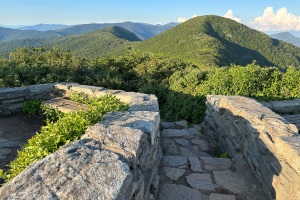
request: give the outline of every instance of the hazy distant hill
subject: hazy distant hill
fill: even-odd
[[[292,44],[296,46],[300,47],[300,38],[296,37],[290,33],[288,32],[281,32],[283,33],[272,34],[269,36],[275,39],[281,40]]]
[[[233,20],[217,16],[208,15],[193,18],[165,32],[147,40],[134,45],[133,49],[151,53],[175,57],[198,64],[203,67],[210,67],[227,66],[233,63],[243,65],[250,63],[254,60],[261,66],[277,66],[283,68],[287,66],[300,66],[300,49],[290,44],[274,39],[263,33],[250,28]]]
[[[56,31],[47,31],[43,32],[32,30],[22,30],[7,28],[0,27],[0,42],[4,42],[16,40],[31,39],[40,39],[54,37],[58,37],[63,35],[65,34],[54,32]]]
[[[125,22],[121,22],[123,23],[113,23],[95,24],[97,23],[91,24],[84,24],[71,26],[67,28],[56,30],[60,33],[67,34],[80,34],[85,33],[96,30],[106,27],[113,26],[118,26],[126,29],[132,32],[137,35],[140,39],[144,40],[150,38],[167,30],[179,24],[175,23],[171,23],[164,25],[155,25],[143,23]]]
[[[52,41],[47,44],[49,46],[54,46],[63,49],[69,50],[75,55],[82,57],[92,58],[104,56],[109,54],[112,52],[116,51],[121,48],[124,48],[125,46],[129,46],[130,42],[139,41],[141,40],[133,33],[121,27],[114,26],[112,27],[108,27],[98,30],[83,34],[71,36],[67,36],[56,39]]]
[[[58,24],[44,24],[43,23],[39,24],[30,26],[27,26],[19,28],[17,29],[24,30],[30,30],[45,31],[60,29],[69,27],[68,25]]]

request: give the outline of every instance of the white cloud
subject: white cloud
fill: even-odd
[[[186,21],[188,20],[184,17],[179,17],[177,20],[177,22],[181,23]]]
[[[234,15],[233,10],[231,9],[229,9],[223,17],[231,19],[236,21],[240,23],[241,23],[241,18],[238,17]]]
[[[179,17],[177,20],[177,22],[182,23],[190,19],[189,17],[188,19],[185,17]],[[193,18],[199,16],[195,14],[193,15],[192,16],[191,18]]]
[[[251,24],[252,27],[261,31],[289,31],[291,30],[300,31],[300,17],[288,12],[286,7],[281,8],[276,12],[273,11],[273,7],[267,7],[264,11],[263,15],[256,18],[254,20]]]

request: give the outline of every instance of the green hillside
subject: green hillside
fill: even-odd
[[[71,51],[73,54],[80,57],[93,58],[105,56],[113,52],[126,47],[133,41],[140,41],[140,39],[133,33],[123,28],[116,26],[108,27],[95,31],[90,32],[85,34],[70,36],[61,37],[52,42],[49,43],[48,46],[54,46],[54,47]]]
[[[282,41],[290,43],[296,46],[300,47],[300,38],[296,37],[290,33],[288,32],[281,32],[283,33],[279,33],[270,35],[270,37],[274,38],[275,39],[282,40]]]
[[[53,37],[58,37],[64,35],[63,33],[58,33],[54,31],[46,31],[44,32],[32,30],[22,30],[7,28],[0,27],[0,42],[5,42],[17,40],[32,39],[41,39]]]
[[[233,20],[217,16],[209,15],[207,16],[196,17],[161,34],[147,40],[134,45],[133,49],[144,52],[179,58],[185,61],[191,62],[202,67],[213,67],[228,66],[233,63],[240,65],[245,65],[251,63],[256,59],[256,63],[262,66],[276,66],[282,68],[289,66],[300,66],[300,49],[290,44],[270,38],[268,35],[250,28]]]
[[[18,48],[27,47],[31,47],[44,46],[56,39],[54,38],[46,38],[42,39],[30,39],[16,40],[5,42],[0,43],[0,56],[7,57],[8,57],[9,53],[16,50]]]

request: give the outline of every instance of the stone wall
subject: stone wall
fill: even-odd
[[[227,151],[233,157],[235,161],[241,164],[245,161],[249,164],[270,199],[275,199],[279,200],[284,199],[300,199],[300,192],[299,188],[300,178],[300,140],[297,128],[292,124],[290,124],[280,116],[274,113],[273,111],[252,99],[238,96],[214,96],[212,95],[207,97],[207,106],[206,115],[202,125],[205,133],[210,134],[214,136],[214,142],[219,143],[223,151]]]
[[[158,188],[158,179],[157,172],[162,154],[159,141],[159,126],[160,120],[159,109],[157,99],[154,95],[149,95],[137,93],[112,90],[107,90],[104,88],[65,83],[63,84],[55,84],[51,93],[58,95],[64,94],[67,95],[74,91],[84,93],[90,96],[101,96],[109,93],[114,95],[122,101],[130,105],[129,110],[124,112],[107,113],[100,122],[89,128],[79,141],[75,141],[69,144],[64,146],[59,150],[43,159],[34,163],[15,178],[0,188],[0,196],[4,199],[103,199],[154,199],[157,193]]]
[[[23,104],[24,100],[39,99],[47,99],[51,98],[51,92],[53,91],[54,87],[55,84],[42,84],[38,85],[34,85],[22,87],[12,88],[0,88],[0,116],[3,115],[10,115],[21,111]]]

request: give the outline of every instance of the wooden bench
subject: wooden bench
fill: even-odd
[[[290,123],[296,125],[296,126],[300,132],[300,114],[297,114],[293,115],[289,115],[281,116]]]
[[[81,111],[79,110],[86,111],[88,108],[88,106],[84,104],[76,102],[70,100],[64,99],[57,97],[59,98],[56,98],[49,100],[43,102],[43,105],[49,106],[50,108],[55,109],[61,112],[66,113],[72,112],[76,112]]]

